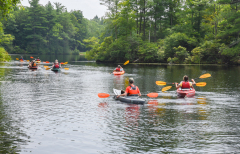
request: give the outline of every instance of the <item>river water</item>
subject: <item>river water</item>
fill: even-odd
[[[240,88],[240,67],[236,66],[175,66],[135,65],[129,64],[124,67],[126,73],[118,77],[110,74],[116,65],[110,64],[97,64],[93,62],[87,62],[80,58],[62,56],[61,61],[68,61],[68,65],[62,66],[70,69],[55,73],[44,68],[42,63],[37,71],[28,70],[27,64],[15,61],[0,64],[0,153],[8,153],[59,154],[74,154],[137,153],[231,153],[240,153],[240,97],[239,92]],[[125,89],[131,76],[143,95],[152,92],[158,92],[160,97],[154,98],[142,97],[149,102],[144,105],[127,104],[114,100],[112,96],[107,98],[98,98],[97,93],[107,93],[113,95],[113,88],[120,89]],[[206,87],[196,87],[196,94],[194,98],[178,98],[174,87],[164,93],[160,90],[164,88],[156,85],[154,81],[179,82],[185,74],[192,78],[196,78],[205,73],[210,73],[212,77],[205,79],[199,79],[195,82],[207,82]],[[49,58],[45,56],[43,60],[53,61],[56,57]],[[18,56],[14,54],[13,59]]]

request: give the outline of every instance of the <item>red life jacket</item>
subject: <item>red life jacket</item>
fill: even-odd
[[[36,61],[40,61],[40,59],[36,59]]]
[[[116,68],[116,71],[120,71],[120,68]]]
[[[190,87],[190,83],[188,82],[182,81],[182,89],[189,89]]]
[[[127,95],[129,96],[132,95],[136,95],[137,97],[138,93],[138,87],[136,86],[129,86],[129,90]]]
[[[60,68],[59,63],[56,63],[54,66],[54,68],[59,68],[59,66]]]

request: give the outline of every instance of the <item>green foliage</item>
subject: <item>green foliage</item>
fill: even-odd
[[[195,48],[190,52],[192,53],[191,62],[195,63],[199,63],[200,64],[201,59],[203,56],[203,49],[201,47],[197,47]]]
[[[166,57],[174,57],[175,53],[176,55],[176,50],[173,48],[176,47],[181,46],[186,48],[187,51],[191,51],[193,48],[197,46],[197,41],[194,37],[192,38],[188,37],[186,34],[182,33],[173,33],[173,34],[169,36],[164,39],[165,47],[165,53]]]
[[[189,55],[189,54],[186,49],[187,48],[185,48],[181,46],[177,47],[179,48],[174,47],[173,49],[175,50],[175,55],[173,59],[174,62],[177,63],[184,63],[185,57],[186,59]]]

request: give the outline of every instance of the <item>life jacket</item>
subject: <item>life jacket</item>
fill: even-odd
[[[127,95],[130,96],[138,96],[138,93],[137,88],[139,87],[135,86],[131,86],[130,84],[129,88],[130,86],[130,90],[129,90]]]
[[[189,89],[190,87],[190,83],[188,82],[182,81],[182,89]]]
[[[54,68],[59,68],[59,66],[60,68],[59,63],[55,63],[54,66]]]
[[[32,63],[32,67],[36,67],[36,63]]]
[[[120,71],[120,68],[116,68],[116,71]]]
[[[36,61],[40,61],[40,59],[36,59]]]

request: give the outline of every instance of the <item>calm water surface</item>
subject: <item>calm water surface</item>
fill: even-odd
[[[0,64],[0,109],[0,153],[24,153],[43,154],[74,154],[137,153],[230,153],[240,153],[240,97],[239,92],[240,88],[240,67],[230,66],[160,66],[128,65],[124,67],[126,72],[123,76],[115,76],[110,74],[116,65],[104,64],[98,64],[91,62],[79,62],[79,59],[65,59],[63,56],[62,61],[68,60],[69,64],[64,66],[70,69],[58,73],[43,69],[43,65],[36,71],[29,70],[26,63],[15,61]],[[131,76],[135,79],[135,83],[140,89],[142,93],[159,92],[159,97],[155,99],[144,97],[149,102],[144,105],[135,105],[127,104],[116,101],[111,97],[102,99],[97,97],[97,93],[106,93],[113,94],[112,88],[125,89]],[[212,74],[211,78],[197,80],[197,82],[207,82],[206,87],[196,87],[196,97],[179,99],[174,87],[164,93],[160,92],[162,87],[156,85],[154,81],[179,82],[186,73],[192,79],[206,73]]]

